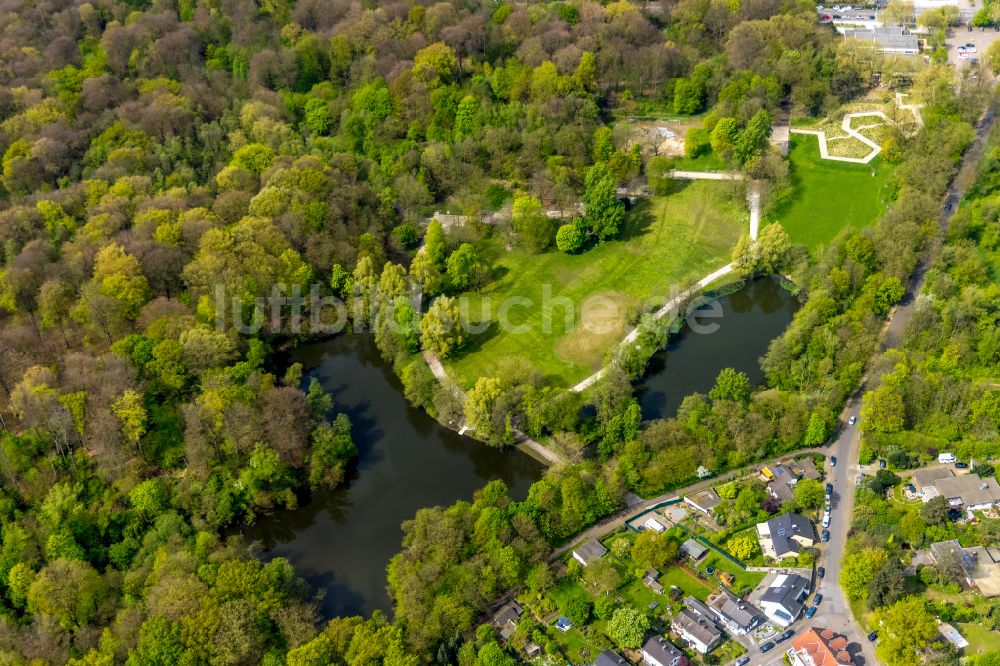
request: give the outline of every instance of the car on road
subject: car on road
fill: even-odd
[[[831,456],[830,459],[831,467],[836,467],[837,463],[837,457],[835,456]]]
[[[823,595],[818,593],[814,596],[813,601],[813,605],[817,606],[822,602],[823,596]]]
[[[951,211],[953,206],[952,201],[951,203],[950,201],[945,204],[945,210],[947,211]]]
[[[829,542],[830,538],[830,534],[829,530],[825,529],[824,529],[821,535],[821,538],[822,542]]]
[[[966,469],[970,466],[966,463],[960,462],[956,462],[954,465],[956,469]]]
[[[775,643],[772,641],[767,641],[759,646],[760,652],[765,653],[769,651],[775,647]]]
[[[795,631],[790,628],[783,633],[778,636],[774,639],[775,643],[779,643],[789,639],[794,635]]]
[[[826,486],[826,495],[831,496],[833,491],[833,487],[832,483],[827,483]]]
[[[743,666],[750,662],[750,657],[745,655],[740,657],[734,662],[734,666]]]
[[[877,641],[878,635],[877,631],[874,631],[867,635],[868,640],[872,642],[873,642]]]
[[[856,416],[852,415],[849,419],[848,423],[852,426],[856,424],[857,418]]]
[[[831,20],[831,16],[826,14],[822,14],[820,18],[820,21],[824,22],[828,22]]]
[[[816,574],[818,578],[822,578],[821,579],[825,577],[825,568],[823,567],[818,567]]]
[[[812,618],[816,613],[818,609],[816,606],[812,606],[806,610],[805,613],[805,617],[808,618]]]

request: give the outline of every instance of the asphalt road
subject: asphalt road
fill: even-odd
[[[847,402],[841,415],[841,429],[828,449],[827,482],[832,483],[830,541],[819,545],[822,551],[817,565],[825,567],[825,578],[814,581],[814,591],[820,592],[824,598],[813,618],[802,620],[792,625],[797,635],[812,626],[828,628],[847,637],[849,650],[858,666],[871,666],[880,663],[875,655],[874,644],[867,640],[867,633],[854,619],[839,583],[842,563],[853,510],[857,477],[860,472],[859,461],[861,439],[858,427],[847,424],[850,417],[860,415],[861,397],[867,389],[867,375],[856,392]],[[976,138],[964,156],[961,166],[943,203],[939,221],[942,231],[946,231],[953,215],[966,189],[973,183],[986,140],[996,117],[991,106],[976,127]],[[900,346],[912,315],[917,296],[923,288],[927,266],[931,259],[925,259],[916,268],[904,300],[892,312],[883,334],[882,350]],[[748,654],[751,658],[749,666],[759,666],[783,664],[782,655],[789,641],[778,645],[773,651],[762,654],[753,647]],[[833,468],[829,465],[829,457],[837,457],[838,464]],[[930,257],[936,256],[938,247],[927,252]]]

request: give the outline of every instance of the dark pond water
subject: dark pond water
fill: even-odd
[[[474,492],[493,479],[504,479],[515,498],[524,499],[530,485],[541,476],[542,465],[519,451],[502,452],[448,430],[406,402],[399,382],[379,354],[370,336],[347,335],[299,347],[287,360],[304,365],[304,388],[314,376],[334,397],[336,410],[347,413],[352,421],[352,434],[360,453],[356,473],[343,488],[319,494],[297,511],[284,511],[261,519],[244,533],[248,539],[260,542],[268,557],[285,556],[316,589],[327,590],[320,610],[328,617],[391,610],[384,571],[391,557],[401,549],[401,524],[423,507],[449,505],[460,499],[471,499]]]
[[[707,393],[712,387],[719,372],[724,368],[731,367],[747,374],[753,384],[761,384],[765,380],[758,359],[766,353],[770,342],[786,329],[799,305],[795,297],[769,277],[752,281],[742,290],[718,299],[716,307],[707,306],[695,312],[703,316],[690,317],[682,332],[666,348],[652,357],[646,375],[636,388],[644,419],[665,418],[674,415],[684,397],[694,392]]]
[[[391,610],[384,571],[390,559],[401,547],[401,524],[422,507],[449,505],[460,499],[471,499],[473,492],[495,478],[505,480],[516,498],[525,498],[530,484],[541,476],[542,467],[520,451],[501,452],[445,429],[423,412],[409,406],[391,369],[381,358],[371,337],[349,335],[297,348],[287,360],[304,365],[303,387],[315,376],[334,397],[336,410],[349,414],[360,456],[355,474],[343,488],[318,495],[300,509],[263,517],[244,534],[262,545],[266,557],[286,556],[315,588],[327,591],[320,611],[327,617]],[[768,278],[752,282],[746,289],[720,299],[721,318],[699,317],[701,325],[719,324],[716,332],[702,335],[688,327],[667,349],[654,355],[647,375],[637,388],[645,419],[672,415],[686,394],[709,391],[719,371],[730,366],[747,373],[755,384],[763,381],[758,361],[770,342],[786,328],[797,306],[796,299]]]

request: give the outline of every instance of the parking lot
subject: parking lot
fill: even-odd
[[[953,29],[946,40],[946,44],[948,51],[949,62],[959,68],[970,66],[972,58],[978,59],[979,63],[984,63],[984,54],[989,45],[1000,38],[1000,33],[990,26],[984,29],[973,27],[971,33],[965,25]],[[976,52],[970,54],[969,61],[960,57],[959,45],[964,46],[969,43],[973,44]]]

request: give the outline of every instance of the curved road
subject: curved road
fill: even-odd
[[[829,454],[838,458],[838,466],[828,470],[828,481],[834,485],[829,543],[824,544],[821,562],[826,568],[826,575],[817,588],[826,597],[813,619],[802,624],[802,629],[811,625],[827,627],[846,635],[851,643],[851,650],[861,649],[855,663],[868,665],[881,663],[875,657],[873,646],[867,639],[864,631],[853,618],[839,582],[839,577],[854,504],[856,479],[859,473],[860,434],[856,428],[846,425],[846,418],[859,414],[861,397],[867,389],[867,375],[856,392],[848,400],[841,417],[844,426],[836,439],[830,446]],[[951,218],[966,189],[974,180],[986,139],[996,117],[990,107],[976,126],[976,138],[965,154],[959,171],[946,197],[939,221],[942,231],[946,231]],[[882,350],[898,347],[911,318],[916,299],[924,284],[928,260],[921,262],[916,269],[903,302],[893,311],[883,332]],[[932,248],[928,256],[935,256],[938,248]]]

